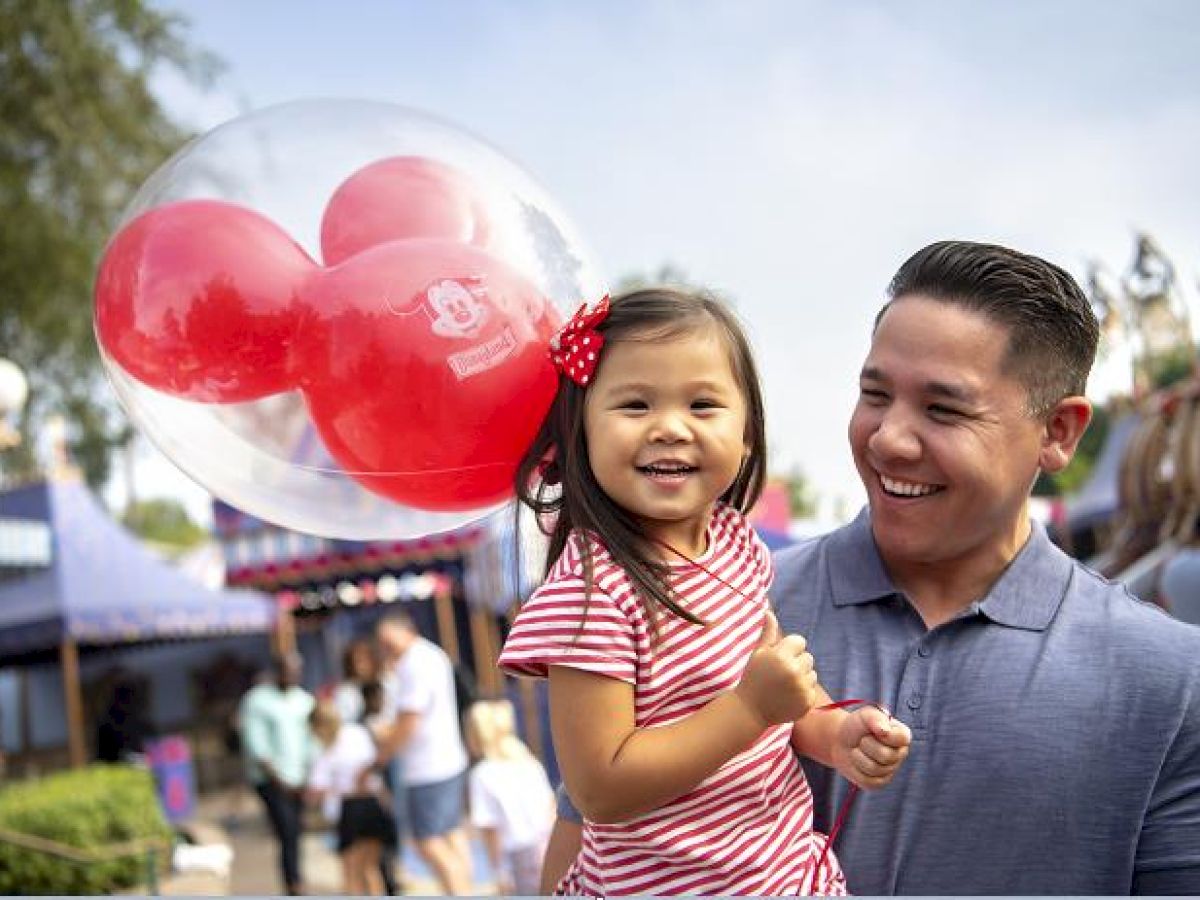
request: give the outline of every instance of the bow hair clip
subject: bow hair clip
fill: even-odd
[[[585,302],[572,318],[555,334],[550,343],[550,359],[560,372],[581,387],[586,387],[590,382],[599,361],[599,353],[604,343],[604,336],[596,330],[597,326],[607,318],[610,309],[609,296],[605,295],[590,312]]]

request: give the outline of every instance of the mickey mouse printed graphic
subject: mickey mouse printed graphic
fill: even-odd
[[[447,338],[471,338],[478,334],[488,319],[486,308],[480,303],[470,288],[457,281],[447,279],[435,283],[426,291],[427,301],[426,310],[432,319],[431,326],[434,333]]]

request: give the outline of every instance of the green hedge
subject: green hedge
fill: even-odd
[[[104,847],[143,838],[157,838],[170,842],[172,832],[161,813],[152,776],[147,770],[117,765],[98,765],[11,785],[0,791],[0,828],[45,838],[88,851],[103,852]],[[106,894],[146,882],[146,854],[98,863],[76,863],[0,841],[0,895],[57,894],[85,895]]]

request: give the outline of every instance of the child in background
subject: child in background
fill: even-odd
[[[555,799],[544,769],[525,744],[517,737],[513,707],[508,701],[477,701],[469,707],[464,718],[467,748],[476,762],[469,773],[469,805],[471,821],[482,836],[497,883],[497,892],[502,895],[533,896],[538,894],[539,873],[547,838],[554,819]]]
[[[736,320],[723,305],[699,293],[665,288],[634,291],[579,313],[556,336],[550,352],[562,375],[557,396],[517,475],[518,497],[535,512],[550,541],[546,581],[521,608],[499,660],[509,673],[548,677],[554,743],[568,793],[584,817],[582,850],[556,892],[588,896],[643,894],[777,895],[845,893],[845,880],[836,857],[812,828],[811,794],[792,748],[833,767],[860,786],[877,787],[888,782],[908,751],[909,729],[874,707],[809,711],[829,703],[801,636],[780,637],[766,598],[773,574],[770,555],[744,516],[761,493],[767,459],[762,395],[749,345]]]
[[[384,886],[380,870],[381,854],[385,846],[394,846],[396,839],[394,821],[388,811],[390,798],[380,801],[385,789],[376,768],[378,760],[375,741],[364,726],[356,722],[343,722],[332,701],[321,701],[314,708],[310,718],[311,728],[321,747],[310,773],[308,785],[310,799],[321,803],[326,819],[337,823],[337,848],[342,862],[344,891],[351,895],[384,895]]]

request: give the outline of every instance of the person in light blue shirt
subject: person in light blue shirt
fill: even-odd
[[[303,891],[299,851],[304,788],[313,756],[313,746],[309,718],[315,699],[299,685],[303,662],[298,653],[280,655],[272,660],[272,678],[253,687],[241,700],[238,717],[248,779],[263,802],[273,831],[280,845],[279,863],[285,891],[290,895],[301,895]]]
[[[851,452],[868,496],[868,508],[851,525],[778,554],[772,594],[783,631],[805,635],[823,685],[835,699],[859,698],[884,704],[914,732],[910,758],[887,789],[856,798],[836,845],[852,893],[862,895],[1200,894],[1200,629],[1173,619],[1061,553],[1029,514],[1028,495],[1039,472],[1058,473],[1070,462],[1092,413],[1084,391],[1098,341],[1098,324],[1085,296],[1067,272],[1039,258],[993,245],[948,240],[922,249],[899,268],[875,325],[849,427]],[[817,828],[829,829],[849,788],[819,766],[808,766]],[[568,853],[569,825],[563,827],[550,870]]]

